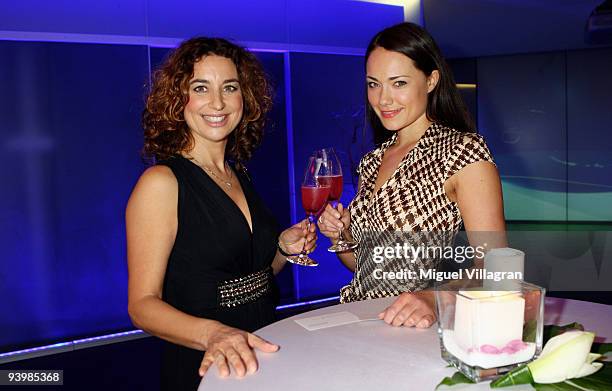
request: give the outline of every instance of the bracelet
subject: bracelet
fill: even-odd
[[[282,248],[279,241],[277,244],[277,248],[280,254],[286,257],[288,257],[293,255],[295,254],[290,254],[285,252]]]

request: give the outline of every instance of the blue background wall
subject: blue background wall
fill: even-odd
[[[5,7],[0,15],[0,160],[0,314],[0,351],[132,328],[127,312],[127,271],[125,253],[124,209],[133,185],[144,168],[139,156],[143,133],[139,123],[150,72],[181,39],[198,34],[229,37],[256,51],[275,87],[276,97],[264,141],[248,166],[255,185],[284,228],[303,216],[299,199],[295,200],[294,177],[301,177],[303,161],[314,147],[335,145],[343,152],[348,174],[361,155],[361,149],[349,156],[351,142],[343,143],[343,136],[321,139],[322,134],[332,135],[349,124],[343,116],[362,127],[361,119],[343,111],[363,109],[363,63],[360,54],[371,35],[385,26],[402,21],[403,12],[400,7],[345,1],[192,2],[135,1],[87,2],[66,1],[52,4],[40,1],[27,1]],[[335,294],[351,277],[326,250],[328,243],[323,239],[317,254],[325,266],[309,275],[290,265],[278,276],[283,303],[293,302],[300,298]],[[351,199],[352,185],[348,179],[345,200]]]
[[[124,208],[131,189],[142,169],[138,153],[142,143],[138,116],[142,109],[142,89],[147,76],[147,47],[135,46],[0,41],[0,82],[3,87],[0,94],[0,115],[2,119],[2,141],[0,145],[0,180],[2,184],[0,208],[0,310],[2,317],[0,345],[25,342],[31,339],[53,339],[69,335],[79,335],[91,330],[125,327],[126,282]]]

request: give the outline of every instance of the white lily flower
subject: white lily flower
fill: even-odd
[[[590,375],[601,368],[604,364],[593,362],[602,355],[589,353],[593,342],[595,334],[591,332],[577,331],[568,331],[549,340],[545,346],[539,358],[527,365],[531,372],[534,381],[538,383],[545,384],[555,383],[564,381],[568,379],[577,378]]]

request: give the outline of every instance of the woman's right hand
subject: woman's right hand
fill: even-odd
[[[199,375],[204,376],[210,367],[215,363],[220,376],[225,377],[229,376],[231,372],[230,365],[237,377],[242,377],[248,374],[252,374],[256,372],[258,368],[258,363],[255,354],[254,349],[269,353],[278,352],[279,346],[271,343],[255,335],[242,330],[230,327],[217,322],[208,333],[205,354],[199,369]]]
[[[329,203],[319,217],[317,225],[321,233],[335,243],[339,239],[340,231],[349,227],[350,223],[350,211],[344,208],[342,204],[338,202],[337,209],[333,208]]]

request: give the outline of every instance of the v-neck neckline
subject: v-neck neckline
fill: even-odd
[[[432,134],[437,125],[433,121],[418,140],[416,144],[404,155],[397,166],[388,178],[381,184],[380,188],[376,189],[376,181],[380,172],[380,168],[384,159],[384,155],[389,148],[394,145],[398,137],[398,133],[394,132],[389,140],[386,141],[381,145],[380,150],[377,154],[377,166],[374,171],[375,177],[370,181],[371,185],[368,191],[367,203],[370,204],[378,198],[382,191],[384,189],[389,186],[389,182],[395,177],[397,173],[408,158],[415,153],[414,150],[427,148],[426,142],[432,137]]]
[[[251,237],[253,236],[255,229],[255,220],[252,206],[242,181],[241,177],[235,171],[231,164],[229,168],[233,170],[242,191],[251,220],[251,225],[246,216],[237,204],[209,174],[203,169],[192,161],[181,155],[178,155],[183,159],[193,166],[209,180],[213,185],[217,192],[220,192],[238,213],[241,217]]]

